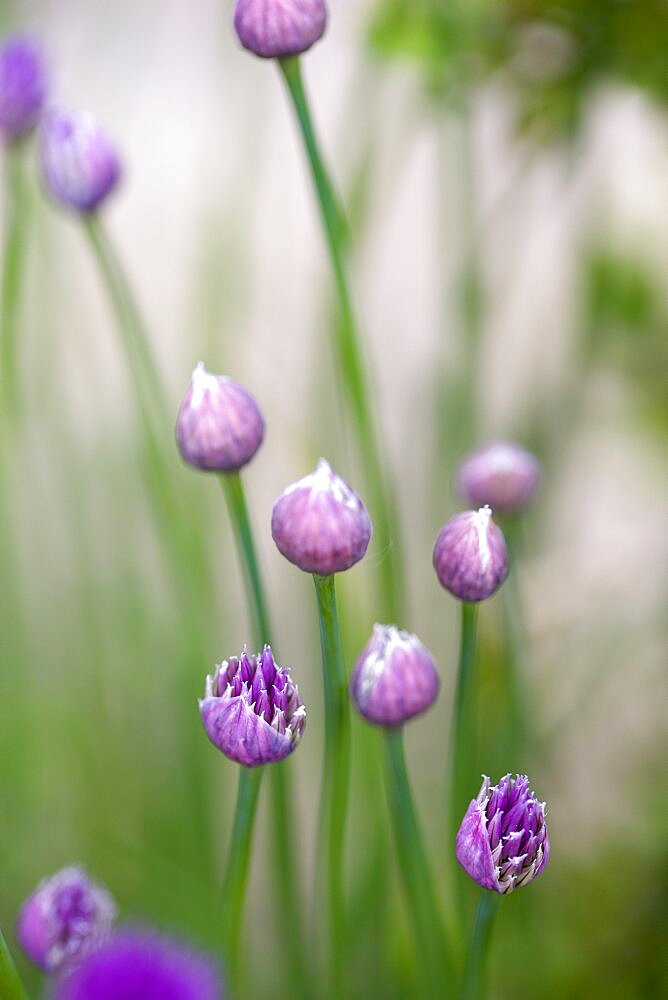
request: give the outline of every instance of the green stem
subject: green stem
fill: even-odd
[[[4,1000],[28,1000],[28,995],[21,981],[3,935],[0,930],[0,997]]]
[[[435,884],[425,850],[412,796],[405,758],[402,728],[385,730],[386,768],[386,785],[397,850],[408,903],[412,917],[418,954],[422,957],[421,967],[424,977],[422,995],[444,996],[444,985],[451,977],[452,965],[444,934],[442,918],[434,889]]]
[[[480,1000],[484,994],[485,967],[494,920],[499,907],[501,896],[496,893],[484,891],[480,898],[469,946],[464,975],[460,996],[461,1000]]]
[[[478,604],[462,602],[461,637],[453,723],[451,774],[450,820],[452,835],[451,842],[454,843],[454,837],[469,802],[477,793],[476,780],[477,738],[474,705],[474,669]]]
[[[405,601],[399,534],[397,529],[396,506],[384,474],[384,465],[373,417],[371,382],[365,367],[358,328],[349,289],[345,263],[345,229],[341,213],[320,150],[303,84],[298,57],[279,59],[279,65],[286,82],[300,128],[314,183],[333,273],[340,316],[338,323],[333,325],[334,349],[345,392],[350,405],[361,458],[367,471],[370,504],[378,539],[387,562],[379,566],[385,616],[392,621],[402,620]]]
[[[281,925],[285,925],[287,946],[290,950],[292,967],[298,979],[304,983],[303,933],[300,902],[299,882],[295,857],[294,796],[287,762],[275,764],[270,770],[270,782],[271,804],[273,816],[271,841],[275,854],[272,866],[278,889],[277,905],[281,916]],[[221,474],[220,479],[227,504],[244,575],[247,598],[250,607],[255,646],[259,652],[271,639],[272,634],[266,598],[259,568],[243,485],[239,471]]]
[[[240,767],[238,790],[233,827],[222,891],[221,921],[224,951],[231,988],[238,985],[241,960],[240,943],[244,901],[248,879],[253,829],[263,769]]]
[[[17,402],[17,324],[25,250],[25,224],[28,207],[27,191],[23,171],[21,144],[10,146],[6,152],[5,206],[6,214],[0,307],[0,368],[2,396],[10,410],[14,410]]]
[[[344,879],[343,868],[349,783],[350,751],[350,722],[348,693],[337,610],[334,574],[326,577],[314,575],[314,580],[318,605],[325,699],[325,747],[320,822],[320,836],[324,849],[326,876],[325,897],[329,905],[330,965],[330,985],[334,994],[341,995],[346,940]]]

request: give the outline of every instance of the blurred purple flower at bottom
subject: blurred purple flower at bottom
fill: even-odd
[[[44,57],[39,46],[29,38],[20,36],[9,36],[0,47],[0,133],[8,140],[16,139],[33,129],[41,116],[47,96],[47,76]]]
[[[45,185],[55,200],[72,209],[84,212],[93,211],[115,188],[121,176],[120,162],[115,146],[91,115],[55,109],[47,115],[40,129],[40,152],[42,173]]]
[[[507,773],[496,786],[491,786],[490,779],[485,776],[478,798],[471,801],[456,838],[456,856],[460,864],[473,879],[484,888],[504,894],[529,883],[543,871],[549,861],[550,847],[545,820],[545,803],[539,801],[531,790],[527,776],[519,775],[514,779]]]
[[[101,947],[87,956],[73,972],[56,985],[55,1000],[222,1000],[222,984],[214,963],[206,956],[189,950],[181,944],[147,930],[127,929],[117,933]]]

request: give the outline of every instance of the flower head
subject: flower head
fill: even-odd
[[[193,373],[191,382],[179,410],[176,428],[177,443],[183,459],[190,464],[204,470],[227,471],[238,470],[250,461],[262,443],[265,427],[263,417],[255,400],[245,388],[226,377],[209,374],[201,361]]]
[[[486,446],[470,454],[461,464],[458,475],[458,489],[465,500],[475,506],[489,505],[498,513],[512,513],[526,507],[532,500],[538,488],[540,477],[540,466],[534,455],[518,445],[506,442],[498,442]]]
[[[542,872],[549,860],[550,848],[545,819],[546,803],[539,802],[529,786],[529,779],[524,775],[517,775],[514,780],[508,773],[495,786],[491,786],[489,777],[485,777],[478,797],[471,801],[456,838],[456,855],[460,864],[473,879],[484,888],[504,894],[527,884]]]
[[[234,16],[234,27],[241,43],[248,50],[261,57],[268,58],[293,56],[304,52],[323,36],[327,22],[327,10],[324,0],[237,0]]]
[[[94,118],[87,114],[58,110],[54,110],[47,115],[40,129],[40,151],[43,180],[48,190],[55,200],[69,208],[83,212],[94,211],[118,184],[121,172],[120,163],[116,149]]]
[[[214,963],[201,954],[188,950],[181,944],[147,930],[125,929],[115,934],[99,948],[88,955],[71,973],[57,983],[54,1000],[222,1000],[222,989],[220,979]]]
[[[272,536],[280,552],[291,562],[304,571],[324,576],[346,570],[363,558],[373,531],[367,510],[358,495],[335,473],[324,459],[320,459],[315,471],[285,489],[274,503],[271,524]]]
[[[280,761],[291,753],[300,741],[306,721],[306,710],[288,669],[283,669],[275,663],[270,646],[266,645],[262,653],[248,656],[245,648],[240,657],[233,657],[217,666],[214,674],[206,678],[205,698],[200,701],[200,712],[207,734],[216,747],[232,760],[249,767]]]
[[[43,880],[22,905],[17,924],[17,937],[22,948],[33,963],[47,973],[54,973],[67,967],[80,958],[109,934],[116,912],[115,904],[106,890],[90,880],[83,869],[74,866],[65,868],[49,878]]]
[[[0,48],[0,132],[7,140],[13,140],[30,131],[35,127],[42,113],[47,95],[47,76],[44,56],[39,46],[31,39],[21,36],[13,36],[4,40]]]
[[[484,507],[477,511],[469,511],[458,514],[445,524],[438,536],[433,553],[433,563],[440,583],[458,599],[468,602],[478,602],[491,596],[504,581],[508,573],[507,551],[503,534],[493,522],[490,507]]]
[[[383,726],[396,726],[427,710],[435,702],[439,688],[439,680],[434,660],[430,653],[416,636],[393,626],[385,626],[376,624],[371,638],[361,655],[354,670],[350,687],[352,699],[359,712],[371,722]]]

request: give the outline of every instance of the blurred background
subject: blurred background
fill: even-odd
[[[500,662],[504,655],[502,591],[481,609],[482,771],[526,770],[548,807],[553,861],[540,881],[505,901],[491,955],[493,997],[656,997],[668,988],[661,946],[668,928],[666,771],[666,492],[668,333],[668,6],[664,0],[335,0],[326,37],[302,61],[321,139],[349,217],[354,292],[375,387],[374,407],[399,505],[408,605],[402,626],[418,633],[437,658],[443,683],[437,707],[407,730],[409,761],[429,845],[439,872],[451,862],[441,807],[458,638],[457,607],[434,578],[430,551],[441,524],[460,508],[453,483],[458,461],[472,446],[507,436],[534,449],[545,468],[540,498],[519,527],[513,576],[523,623],[518,654],[530,736],[521,760],[505,757]],[[0,923],[10,936],[19,903],[42,876],[77,860],[111,888],[127,918],[143,918],[216,950],[216,885],[222,869],[238,771],[206,742],[196,711],[206,672],[247,642],[249,623],[226,510],[217,481],[183,466],[165,426],[170,475],[197,536],[202,570],[178,584],[149,501],[133,391],[107,300],[79,222],[46,200],[32,149],[26,151],[30,204],[19,326],[19,393],[15,416],[2,432],[0,611]],[[175,414],[197,360],[249,386],[265,412],[268,438],[244,476],[270,596],[279,662],[291,666],[310,715],[304,741],[289,763],[298,791],[304,899],[311,908],[322,735],[319,647],[311,582],[281,558],[270,540],[269,515],[275,496],[323,456],[362,494],[364,479],[337,386],[328,330],[336,316],[328,264],[302,151],[278,71],[241,50],[232,31],[230,1],[7,2],[0,4],[2,34],[25,28],[41,40],[50,60],[53,102],[93,112],[116,140],[124,161],[124,182],[103,213],[136,292]],[[376,734],[354,719],[355,773],[348,861],[351,916],[350,996],[409,997],[411,956],[399,888],[382,859],[390,845]],[[249,997],[295,995],[274,940],[266,885],[271,831],[262,801],[247,919],[249,942],[260,942],[267,961],[251,963]],[[386,554],[373,544],[367,559],[340,581],[345,650],[349,670],[377,619],[376,582]]]

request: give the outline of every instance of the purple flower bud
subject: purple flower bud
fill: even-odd
[[[47,78],[45,63],[41,49],[30,39],[20,36],[14,36],[6,39],[0,48],[0,133],[8,140],[13,140],[32,130],[39,120],[46,100]]]
[[[177,419],[176,436],[179,449],[184,461],[201,469],[224,472],[238,470],[250,461],[262,443],[265,429],[264,420],[255,400],[245,388],[226,377],[209,374],[201,361],[193,373],[191,383],[182,402]]]
[[[428,709],[435,702],[439,688],[439,679],[432,655],[416,636],[393,626],[385,626],[376,624],[371,639],[360,656],[353,673],[350,688],[352,700],[360,713],[371,722],[383,726],[397,726]]]
[[[242,45],[247,49],[260,57],[269,58],[295,56],[307,50],[323,36],[327,21],[327,11],[324,0],[237,0],[234,16],[234,26]]]
[[[471,453],[461,464],[458,475],[458,490],[466,501],[476,506],[490,505],[497,512],[510,513],[523,509],[531,502],[538,488],[540,477],[540,467],[536,458],[528,451],[513,443],[497,442]]]
[[[68,975],[56,985],[55,1000],[222,1000],[222,986],[215,964],[206,956],[186,949],[182,944],[161,936],[149,930],[125,929],[115,934],[99,948],[90,954]]]
[[[271,524],[272,536],[280,552],[291,562],[304,571],[325,576],[348,569],[364,557],[371,537],[372,527],[368,512],[358,495],[335,473],[324,459],[320,459],[315,471],[285,489],[274,503]]]
[[[47,115],[40,129],[40,151],[43,180],[48,190],[55,200],[68,207],[81,212],[94,211],[116,186],[120,176],[120,163],[115,147],[91,115],[55,109]]]
[[[504,581],[508,573],[508,564],[506,546],[502,532],[492,521],[490,508],[486,506],[477,511],[469,511],[458,514],[446,523],[438,536],[433,553],[433,563],[441,585],[461,601],[478,602],[491,596]]]
[[[529,787],[529,779],[524,775],[517,775],[515,780],[507,773],[496,786],[491,786],[489,777],[485,777],[478,797],[471,801],[456,838],[456,855],[460,864],[473,879],[484,888],[504,894],[528,883],[540,874],[548,863],[550,848],[545,819],[546,804],[539,802]]]
[[[275,663],[270,647],[266,645],[262,654],[248,656],[246,647],[239,658],[233,657],[217,666],[214,676],[209,675],[206,680],[205,698],[200,701],[200,712],[207,734],[216,747],[232,760],[249,767],[280,761],[291,753],[300,741],[306,721],[306,710],[288,669],[282,669]]]
[[[89,879],[84,870],[78,867],[67,867],[39,884],[22,906],[17,923],[17,939],[32,962],[42,970],[51,974],[60,971],[74,963],[109,934],[116,912],[115,904],[107,891]]]

